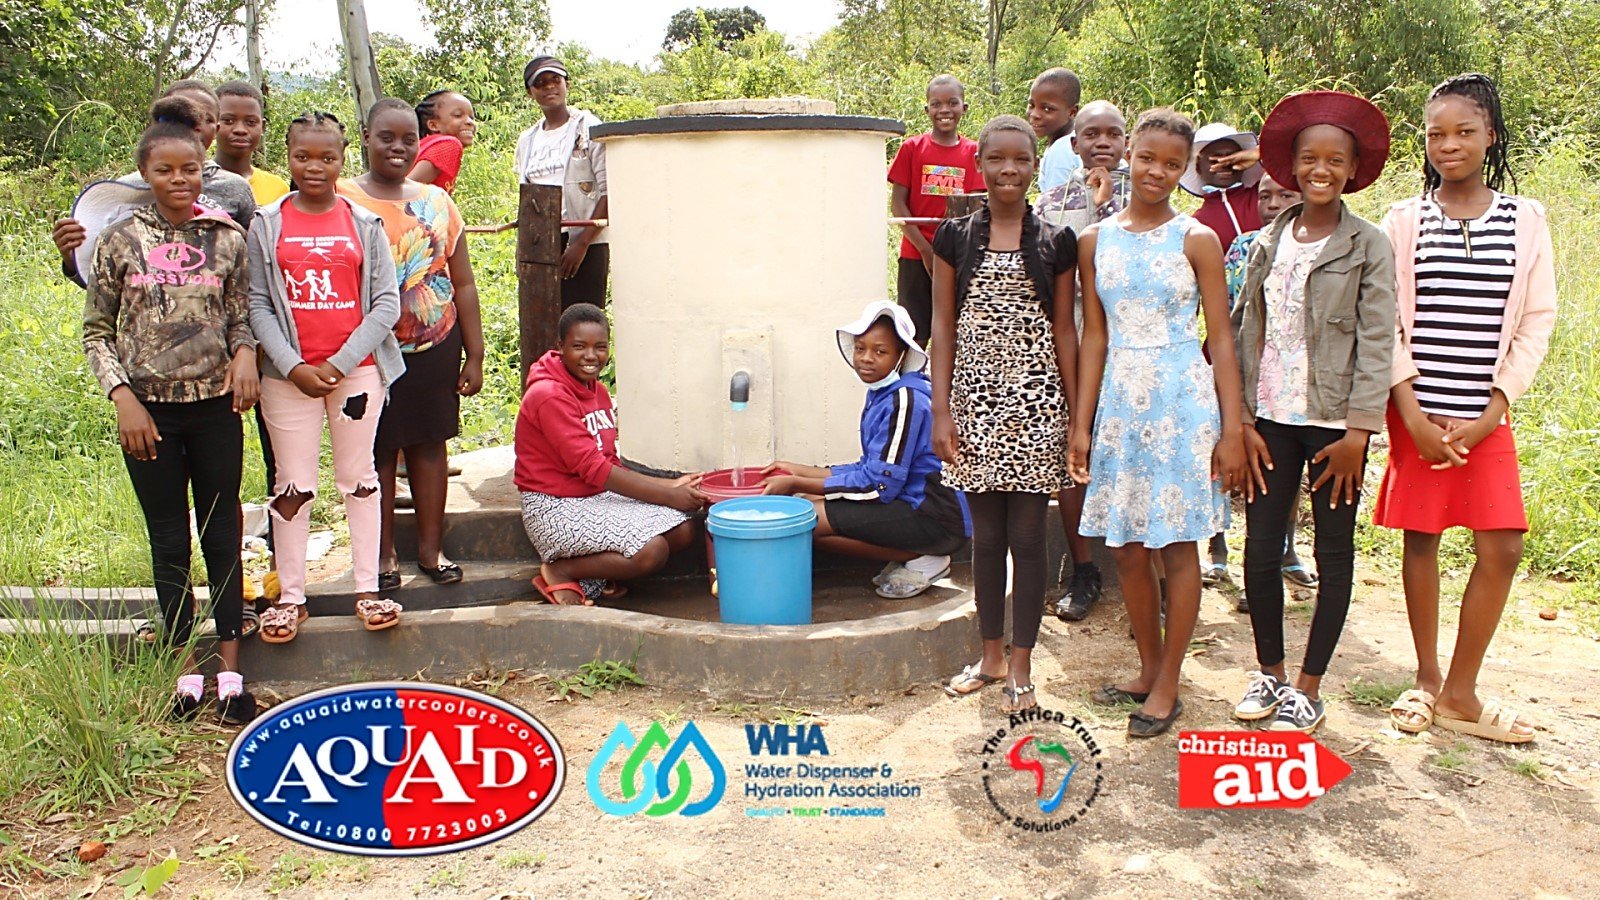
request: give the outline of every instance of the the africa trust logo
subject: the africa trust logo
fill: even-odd
[[[1078,718],[1039,708],[1010,715],[1006,725],[991,733],[981,749],[983,792],[993,807],[1010,825],[1028,831],[1053,832],[1077,823],[1091,809],[1104,784],[1102,751],[1088,727]]]
[[[565,782],[564,754],[553,736],[535,717],[500,699],[451,686],[410,683],[366,683],[318,691],[277,706],[242,731],[227,755],[227,782],[236,800],[258,822],[285,837],[323,849],[365,855],[402,856],[449,852],[496,841],[527,825],[550,808]]]

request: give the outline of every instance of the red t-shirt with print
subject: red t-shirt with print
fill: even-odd
[[[311,215],[298,209],[292,199],[282,203],[282,231],[276,250],[287,299],[299,339],[302,358],[308,365],[317,366],[338,352],[364,318],[360,303],[363,251],[348,202],[340,197],[329,212]],[[374,363],[370,355],[361,365]]]
[[[903,142],[889,169],[888,182],[908,187],[908,207],[912,217],[941,217],[945,216],[945,197],[985,192],[986,186],[976,163],[977,143],[961,135],[956,145],[948,146],[937,144],[930,132],[910,138]],[[902,238],[900,258],[922,259],[917,250],[907,238]],[[918,225],[925,237],[931,242],[937,225]]]

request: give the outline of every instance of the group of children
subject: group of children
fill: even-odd
[[[186,653],[196,612],[190,577],[190,489],[210,587],[221,662],[216,687],[218,717],[231,725],[251,721],[256,705],[238,669],[238,641],[256,632],[269,644],[292,641],[306,618],[306,551],[312,501],[317,491],[324,421],[331,437],[333,476],[349,521],[357,617],[373,632],[397,626],[403,607],[385,595],[401,586],[391,530],[397,464],[403,452],[417,507],[418,569],[437,583],[460,582],[463,573],[439,551],[447,474],[446,441],[458,432],[459,397],[477,392],[482,382],[483,337],[463,222],[449,194],[474,131],[471,102],[457,92],[435,92],[416,105],[390,98],[373,105],[362,130],[367,172],[346,177],[346,128],[333,114],[315,112],[295,117],[286,128],[289,182],[253,166],[268,121],[261,92],[242,81],[211,87],[185,79],[154,103],[135,152],[136,174],[88,187],[78,207],[106,209],[84,200],[100,191],[133,198],[131,214],[94,222],[62,218],[53,231],[66,274],[86,286],[83,344],[96,379],[116,408],[120,444],[149,532],[156,589],[168,643]],[[240,486],[243,448],[241,413],[255,408],[270,490],[269,518],[276,580],[276,601],[259,616],[242,591]],[[173,713],[185,717],[199,710],[205,686],[191,655],[174,691]]]
[[[1328,90],[1285,97],[1254,135],[1153,108],[1132,125],[1106,100],[1080,106],[1077,77],[1055,68],[1034,81],[1027,117],[996,116],[973,143],[957,131],[966,106],[959,81],[940,75],[927,88],[932,131],[905,142],[889,171],[897,214],[941,216],[947,196],[983,192],[987,202],[970,215],[905,230],[897,305],[879,301],[837,332],[840,351],[867,388],[860,460],[827,468],[777,461],[766,490],[813,498],[819,546],[887,562],[875,582],[884,597],[910,597],[937,581],[970,538],[982,657],[948,682],[953,697],[1002,682],[1010,711],[1037,705],[1030,661],[1045,610],[1049,499],[1058,497],[1073,565],[1060,618],[1082,619],[1101,594],[1089,539],[1111,547],[1140,657],[1138,675],[1094,691],[1098,703],[1131,703],[1130,735],[1160,735],[1182,714],[1179,677],[1205,581],[1227,571],[1215,548],[1235,490],[1246,498],[1245,591],[1260,663],[1234,713],[1281,730],[1313,731],[1325,718],[1319,688],[1343,627],[1352,591],[1356,510],[1370,438],[1387,426],[1392,444],[1375,520],[1405,531],[1405,590],[1418,654],[1417,683],[1390,710],[1395,727],[1416,733],[1435,725],[1511,743],[1532,739],[1526,719],[1477,697],[1477,673],[1509,592],[1527,526],[1506,410],[1529,386],[1548,343],[1556,307],[1549,233],[1539,204],[1504,192],[1508,133],[1493,82],[1479,74],[1447,79],[1427,102],[1425,189],[1374,225],[1352,214],[1341,197],[1372,184],[1388,161],[1389,122],[1368,100]],[[295,117],[286,130],[290,184],[252,166],[267,120],[259,91],[181,81],[156,102],[123,188],[148,192],[148,202],[95,235],[71,218],[54,227],[65,271],[87,285],[84,344],[94,375],[117,409],[120,444],[148,526],[167,639],[185,647],[192,630],[187,493],[192,487],[219,637],[218,715],[239,723],[255,712],[238,670],[238,640],[248,632],[239,568],[240,413],[255,407],[268,468],[279,595],[258,624],[266,642],[292,641],[305,617],[305,550],[324,420],[351,535],[357,614],[370,631],[399,623],[392,523],[396,471],[403,452],[418,510],[418,568],[437,583],[463,577],[440,550],[449,439],[456,433],[460,399],[482,386],[483,337],[462,220],[448,194],[475,129],[470,101],[454,91],[376,103],[363,126],[366,173],[345,178],[346,127],[326,112]],[[600,307],[577,301],[561,315],[558,345],[531,368],[516,427],[516,475],[527,533],[543,561],[537,588],[551,602],[580,605],[618,596],[694,538],[689,515],[706,503],[696,475],[660,479],[625,468],[616,452],[616,414],[599,374],[609,360],[609,325]],[[527,179],[546,155],[564,184],[580,154],[591,180],[577,184],[594,216],[604,214],[603,162],[578,138],[543,136],[585,116],[565,109],[565,67],[543,56],[524,72],[530,97],[569,118],[524,134]],[[1438,665],[1438,534],[1452,525],[1474,529],[1478,554],[1448,675]],[[1317,603],[1303,664],[1292,682],[1284,665],[1283,578],[1317,584]],[[1292,555],[1296,496],[1309,475],[1318,578]],[[175,713],[194,713],[204,692],[193,662],[175,690]],[[571,241],[563,274],[582,271],[594,233]],[[1192,218],[1171,205],[1179,186],[1203,197]],[[1214,542],[1210,565],[1200,565],[1199,542]],[[1004,640],[1008,579],[1013,631]]]
[[[902,306],[929,310],[934,452],[943,460],[943,483],[962,492],[972,512],[973,577],[983,654],[945,687],[955,697],[1003,682],[1009,711],[1035,706],[1030,660],[1045,605],[1044,527],[1050,495],[1058,495],[1073,565],[1057,616],[1081,620],[1101,593],[1087,538],[1102,538],[1112,551],[1140,656],[1138,675],[1094,691],[1096,702],[1137,704],[1127,731],[1141,737],[1164,733],[1183,711],[1178,682],[1204,583],[1226,578],[1227,493],[1246,499],[1245,593],[1259,664],[1234,712],[1241,721],[1270,720],[1270,729],[1312,732],[1326,717],[1320,687],[1344,625],[1352,593],[1356,512],[1370,439],[1387,426],[1391,448],[1374,520],[1405,532],[1404,584],[1418,659],[1416,682],[1389,711],[1395,728],[1418,733],[1434,725],[1511,744],[1533,739],[1528,720],[1477,695],[1478,672],[1509,592],[1527,527],[1507,409],[1529,386],[1553,330],[1555,295],[1549,233],[1540,204],[1506,193],[1509,136],[1493,81],[1478,73],[1453,77],[1435,88],[1426,107],[1425,190],[1372,224],[1353,214],[1341,198],[1375,182],[1389,158],[1389,122],[1374,104],[1353,95],[1322,90],[1285,97],[1256,135],[1219,123],[1201,128],[1169,109],[1147,110],[1132,126],[1105,100],[1080,106],[1077,78],[1051,69],[1033,82],[1026,121],[1007,115],[990,120],[971,149],[957,130],[965,106],[958,81],[941,75],[927,89],[932,131],[905,142],[889,173],[897,214],[937,216],[947,194],[986,190],[987,206],[933,228],[907,226],[899,283]],[[1473,529],[1477,554],[1448,675],[1438,663],[1439,533],[1453,525]],[[1302,666],[1292,680],[1284,665],[1283,582],[1316,588],[1317,600]],[[1296,498],[1309,481],[1317,575],[1294,552]],[[1192,218],[1170,203],[1179,186],[1202,198]],[[1003,635],[1008,555],[1012,604],[1010,655]],[[1199,543],[1211,542],[1211,559],[1201,565]]]

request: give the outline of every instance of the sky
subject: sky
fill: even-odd
[[[840,3],[833,0],[659,0],[548,0],[552,22],[551,46],[571,41],[586,45],[596,56],[639,64],[650,63],[659,50],[670,18],[678,10],[692,6],[751,6],[767,18],[768,27],[785,35],[796,45],[804,46],[836,23]],[[278,0],[262,34],[263,62],[267,70],[325,73],[337,68],[341,41],[335,0]],[[420,0],[366,0],[369,31],[392,33],[419,45],[431,44],[431,35],[424,21]],[[220,46],[213,58],[213,65],[245,67],[245,52],[241,41]]]

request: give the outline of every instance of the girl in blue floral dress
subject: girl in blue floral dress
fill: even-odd
[[[1124,684],[1103,686],[1094,696],[1101,703],[1138,702],[1143,706],[1129,717],[1128,734],[1145,738],[1165,732],[1183,709],[1177,695],[1180,669],[1196,621],[1201,590],[1197,544],[1223,528],[1226,492],[1241,484],[1245,465],[1241,420],[1241,387],[1229,322],[1222,248],[1214,232],[1171,207],[1170,196],[1190,162],[1194,123],[1171,110],[1152,110],[1139,117],[1131,141],[1132,200],[1124,211],[1085,230],[1079,248],[1084,324],[1079,366],[1077,414],[1072,421],[1070,464],[1073,479],[1088,486],[1080,529],[1083,535],[1104,537],[1115,558],[1141,661],[1141,674]],[[1168,610],[1164,642],[1152,554],[1159,553],[1167,575]],[[1204,312],[1215,369],[1202,357],[1196,306]]]

